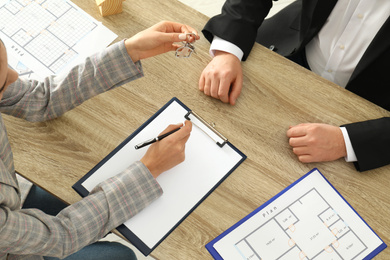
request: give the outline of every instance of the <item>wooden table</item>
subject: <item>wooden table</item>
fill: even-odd
[[[203,38],[195,43],[197,54],[188,59],[176,59],[173,52],[143,61],[146,77],[92,99],[57,119],[42,123],[29,123],[4,115],[14,153],[16,169],[22,175],[70,204],[81,199],[70,187],[170,99],[175,96],[207,120],[216,124],[216,128],[249,157],[176,229],[151,254],[158,259],[212,259],[204,246],[215,237],[313,168],[317,167],[385,242],[390,245],[390,199],[389,192],[390,166],[361,173],[356,171],[353,165],[341,159],[333,162],[304,164],[299,162],[288,143],[286,132],[289,126],[305,122],[319,122],[337,125],[386,116],[390,113],[355,95],[321,78],[260,46],[256,45],[247,61],[243,63],[244,77],[244,88],[236,106],[231,106],[206,96],[198,90],[198,79],[203,69],[211,59],[208,53],[209,43]],[[75,0],[74,2],[110,29],[119,35],[118,40],[132,35],[162,20],[171,20],[189,24],[200,31],[209,18],[175,0],[150,0],[146,1],[130,0],[123,2],[124,13],[104,18],[100,16],[94,1]],[[377,259],[390,259],[390,250],[386,249],[378,255]]]

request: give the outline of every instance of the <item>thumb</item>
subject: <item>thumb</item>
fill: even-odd
[[[179,128],[181,128],[183,125],[183,123],[180,123],[176,124],[172,124],[165,128],[165,130],[163,130],[160,134],[160,135],[176,129]]]
[[[159,37],[160,37],[160,41],[167,43],[181,42],[186,40],[187,39],[187,35],[184,33],[161,33]]]
[[[197,34],[193,33],[170,33],[174,35],[172,37],[171,35],[173,41],[176,42],[184,41],[193,43],[200,38]]]

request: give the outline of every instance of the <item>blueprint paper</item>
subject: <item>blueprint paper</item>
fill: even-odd
[[[283,193],[250,214],[247,219],[243,219],[242,223],[238,223],[219,237],[205,247],[211,247],[218,252],[218,256],[212,253],[215,258],[227,260],[231,259],[272,260],[321,260],[330,259],[335,260],[370,259],[386,247],[383,242],[323,176],[316,168],[308,175]]]
[[[22,71],[27,76],[33,75],[27,72],[33,69],[37,76],[42,77],[63,72],[67,70],[72,66],[83,61],[88,56],[104,48],[118,36],[105,27],[71,2],[66,0],[39,0],[35,1],[27,0],[0,0],[0,37],[6,46],[8,55],[11,61],[10,66],[19,72]]]

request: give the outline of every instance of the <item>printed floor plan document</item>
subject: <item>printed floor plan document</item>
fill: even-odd
[[[369,259],[387,246],[384,243],[349,205],[320,173],[317,169],[304,178],[294,184],[280,194],[245,218],[206,246],[216,259],[280,260],[307,260],[311,259],[320,260],[330,259],[335,260]]]
[[[8,55],[12,57],[10,66],[23,74],[28,74],[32,71],[28,68],[34,68],[34,72],[41,77],[59,73],[74,64],[80,62],[87,56],[102,49],[114,40],[117,36],[70,1],[64,0],[0,0],[0,37],[6,46]]]

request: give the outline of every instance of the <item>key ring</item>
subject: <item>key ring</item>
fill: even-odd
[[[193,43],[195,43],[196,35],[193,33],[186,33],[186,41],[181,42],[184,44],[184,45],[178,48],[175,53],[175,57],[182,58],[189,58],[193,52],[196,53]],[[194,38],[194,42],[192,43],[189,42],[189,37],[193,37]]]

